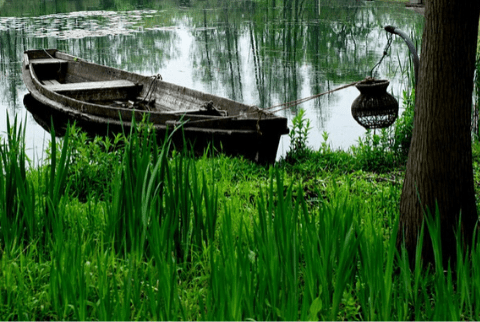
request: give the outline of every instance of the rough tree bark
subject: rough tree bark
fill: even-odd
[[[437,205],[440,215],[443,256],[444,260],[455,258],[456,244],[454,232],[461,216],[461,229],[465,243],[471,241],[473,230],[477,221],[477,215],[475,203],[472,163],[470,126],[474,70],[480,8],[480,0],[426,0],[425,24],[423,36],[419,77],[417,87],[414,126],[406,173],[400,204],[400,226],[397,242],[398,248],[404,242],[411,259],[413,258],[424,216],[428,208],[433,216]],[[425,261],[433,263],[433,256],[430,237],[425,234],[422,256]]]

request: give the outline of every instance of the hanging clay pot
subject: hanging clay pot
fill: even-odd
[[[394,123],[398,116],[399,105],[396,99],[386,91],[389,84],[389,80],[376,80],[372,78],[368,78],[356,84],[356,88],[360,91],[360,95],[356,98],[351,107],[352,115],[356,121],[366,129],[386,128]]]

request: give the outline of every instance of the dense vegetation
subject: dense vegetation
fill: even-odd
[[[300,112],[293,122],[290,153],[274,167],[262,167],[240,158],[214,157],[191,158],[187,151],[175,151],[168,140],[159,146],[147,128],[126,138],[121,135],[114,138],[90,138],[73,126],[60,142],[53,135],[45,164],[33,166],[25,155],[24,128],[16,119],[0,142],[0,320],[179,320],[300,320],[468,320],[480,318],[480,244],[477,238],[469,257],[459,256],[451,266],[443,267],[439,249],[438,222],[427,221],[424,229],[430,229],[437,250],[435,266],[423,266],[418,251],[413,271],[404,251],[397,251],[395,246],[399,198],[412,127],[414,93],[404,93],[404,114],[391,129],[368,134],[348,151],[336,151],[329,146],[327,133],[319,150],[314,152],[306,143],[309,124]],[[480,144],[475,133],[473,147],[475,182],[480,197]],[[477,71],[477,107],[479,82]]]
[[[480,319],[480,248],[476,242],[470,258],[459,257],[455,269],[443,267],[440,260],[433,267],[423,267],[418,255],[416,268],[411,271],[406,254],[395,249],[397,210],[413,115],[413,95],[405,94],[406,111],[391,130],[369,134],[348,152],[330,149],[327,134],[319,151],[312,151],[305,143],[309,123],[300,112],[292,125],[292,145],[289,154],[274,167],[266,168],[240,158],[214,157],[190,158],[187,151],[175,151],[167,140],[159,146],[147,128],[126,138],[122,136],[90,139],[73,126],[60,143],[53,136],[46,163],[37,167],[28,167],[20,121],[14,121],[0,148],[0,298],[0,319],[5,320],[91,320],[137,319],[146,320],[217,320],[314,320],[318,319],[343,320]],[[479,183],[480,144],[474,141],[474,165]],[[425,228],[435,232],[438,222],[428,222]],[[437,244],[441,240],[433,233]]]

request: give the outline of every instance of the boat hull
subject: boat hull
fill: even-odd
[[[26,96],[24,101],[27,108],[37,120],[42,116],[46,125],[50,124],[48,117],[65,122],[74,122],[91,134],[106,135],[119,132],[130,133],[134,120],[148,120],[154,128],[159,139],[165,138],[168,133],[174,132],[173,139],[176,146],[181,147],[184,141],[199,155],[207,149],[219,151],[231,156],[241,156],[259,163],[274,164],[281,135],[288,133],[287,120],[257,108],[216,96],[189,89],[154,78],[144,76],[86,62],[69,55],[53,50],[43,51],[39,50],[25,52],[22,68],[22,76],[30,95]],[[181,125],[181,130],[173,131]],[[127,106],[131,101],[134,106]],[[92,75],[95,70],[97,75]]]

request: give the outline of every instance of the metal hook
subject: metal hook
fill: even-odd
[[[392,34],[395,34],[401,37],[406,43],[408,47],[413,58],[414,65],[415,79],[415,84],[417,84],[418,78],[418,71],[420,62],[419,59],[416,49],[412,41],[405,32],[393,26],[389,25],[388,25],[383,28],[387,31]]]

